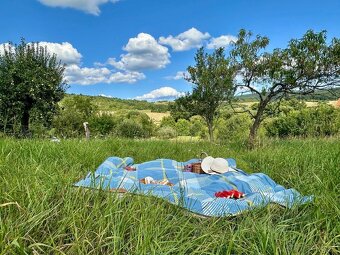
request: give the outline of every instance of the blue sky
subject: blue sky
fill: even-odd
[[[236,1],[220,0],[22,0],[2,0],[0,11],[0,45],[9,41],[17,43],[23,36],[28,42],[39,41],[51,51],[57,54],[61,60],[67,64],[65,74],[70,86],[67,92],[72,93],[152,100],[171,99],[191,89],[191,85],[182,79],[181,75],[194,60],[194,55],[198,47],[205,46],[209,51],[218,46],[228,47],[242,27],[255,33],[268,36],[270,40],[270,48],[285,47],[290,38],[300,38],[307,29],[327,30],[329,38],[340,37],[340,0],[306,1],[240,0]]]

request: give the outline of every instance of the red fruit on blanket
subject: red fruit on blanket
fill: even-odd
[[[224,198],[229,198],[238,199],[244,197],[244,193],[241,192],[233,189],[234,190],[228,190],[230,191],[225,190],[218,192],[215,193],[215,197]]]

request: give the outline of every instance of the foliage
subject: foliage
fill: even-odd
[[[91,133],[94,135],[106,136],[115,134],[115,130],[118,124],[119,120],[111,115],[107,114],[102,114],[100,115],[96,114],[89,119],[89,121],[91,129]]]
[[[29,125],[31,118],[32,110],[36,115],[40,115],[41,119],[47,127],[51,123],[53,114],[57,111],[57,103],[63,98],[66,85],[63,79],[64,66],[57,60],[57,55],[50,55],[46,49],[37,43],[28,44],[22,39],[20,44],[17,45],[12,43],[4,44],[3,48],[4,53],[0,55],[0,123],[7,123],[6,126],[0,124],[2,130],[15,125],[15,121],[19,121],[21,128],[21,134],[25,136],[29,134]]]
[[[142,125],[139,123],[138,123],[131,119],[126,119],[124,120],[118,124],[117,129],[117,133],[119,137],[130,138],[143,138],[148,137],[149,134],[144,130]]]
[[[235,114],[228,118],[221,118],[218,123],[217,126],[217,139],[223,143],[226,143],[231,141],[236,142],[240,142],[238,143],[244,144],[247,139],[249,135],[249,129],[251,125],[251,119],[249,115],[242,113],[244,114],[239,114],[235,115]]]
[[[153,112],[165,112],[169,111],[169,106],[172,102],[149,102],[140,100],[113,98],[101,96],[95,96],[81,95],[81,97],[88,98],[92,100],[93,105],[97,107],[98,111],[106,112],[110,111],[129,110],[150,110]],[[65,99],[70,97],[79,96],[74,94],[66,94]]]
[[[61,105],[62,110],[66,111],[70,111],[79,113],[82,117],[84,121],[87,121],[87,117],[88,119],[89,117],[97,112],[97,106],[93,104],[93,99],[90,97],[85,97],[81,95],[77,95],[70,97],[66,97],[63,101]]]
[[[84,130],[83,123],[85,121],[84,117],[80,112],[74,111],[69,111],[64,109],[57,115],[55,117],[52,125],[55,130],[55,135],[65,138],[77,137],[83,134],[84,134]]]
[[[160,127],[170,127],[175,128],[176,123],[175,119],[171,116],[166,116],[164,117],[163,117],[160,123]]]
[[[192,116],[190,119],[190,129],[189,131],[191,136],[203,136],[203,133],[205,133],[205,124],[203,118],[199,116]]]
[[[160,127],[157,132],[157,136],[163,139],[171,139],[177,137],[177,131],[173,128],[169,126],[162,126],[164,127]]]
[[[122,118],[131,120],[140,125],[142,125],[141,126],[143,130],[143,135],[139,137],[148,137],[152,136],[153,133],[155,128],[155,125],[147,114],[139,111],[130,111]]]
[[[81,136],[84,132],[83,122],[89,122],[91,118],[95,117],[96,112],[96,108],[93,104],[91,98],[87,97],[79,96],[75,96],[71,97],[68,97],[63,100],[60,111],[58,113],[54,118],[53,122],[53,126],[55,129],[56,134],[65,138]],[[92,122],[89,126],[92,132]]]
[[[178,135],[182,136],[186,136],[190,135],[190,122],[187,120],[183,119],[179,119],[176,123],[175,127]]]
[[[191,117],[195,115],[189,108],[190,108],[189,102],[187,97],[183,96],[185,97],[180,97],[175,100],[174,103],[169,106],[170,110],[170,114],[172,118],[176,121],[180,119],[185,119],[189,120],[190,118]]]
[[[152,103],[150,107],[151,111],[151,112],[155,112],[164,113],[168,111],[169,111],[169,103],[167,102],[165,103]]]
[[[271,120],[266,123],[265,127],[269,136],[287,137],[291,136],[316,137],[320,136],[320,137],[340,134],[340,111],[329,105],[322,104],[317,107],[313,108],[306,108],[300,111],[294,110],[286,114],[287,115],[282,115]]]
[[[280,100],[288,95],[307,95],[324,90],[340,87],[340,39],[334,38],[328,44],[325,30],[317,33],[310,30],[306,32],[301,39],[291,39],[286,49],[275,49],[271,52],[265,51],[269,41],[268,37],[257,36],[252,40],[252,33],[244,30],[240,30],[237,41],[234,46],[231,52],[232,63],[238,70],[240,81],[236,81],[235,88],[250,92],[258,96],[259,104],[255,114],[250,113],[254,120],[250,130],[249,145],[254,146],[257,131],[261,123],[265,117],[264,113],[268,106],[268,104],[274,100]]]
[[[282,114],[286,115],[291,111],[295,110],[296,111],[300,111],[306,108],[307,107],[306,103],[295,98],[286,98],[288,99],[283,99],[279,101],[274,101],[270,103],[268,103],[267,107],[264,111],[263,114],[263,118],[274,117],[278,116]],[[258,109],[259,105],[260,104],[256,103],[251,106],[251,110],[255,111],[255,113]]]
[[[191,93],[176,100],[176,104],[182,107],[187,112],[192,113],[192,115],[200,115],[205,121],[208,127],[210,140],[213,141],[214,122],[218,117],[219,109],[222,103],[231,97],[234,92],[232,84],[234,73],[233,69],[229,67],[229,61],[225,57],[223,48],[216,49],[212,54],[205,53],[203,48],[200,48],[197,52],[195,58],[195,66],[189,66],[188,69],[189,76],[185,79],[194,85]]]

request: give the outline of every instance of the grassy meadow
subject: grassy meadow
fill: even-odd
[[[63,140],[59,143],[53,143],[48,140],[26,140],[0,139],[0,254],[340,254],[340,139],[330,138],[328,139],[312,139],[270,140],[264,143],[257,149],[250,151],[236,145],[221,145],[204,142],[133,140],[114,139],[85,141],[81,140]],[[247,212],[236,217],[214,218],[198,218],[162,200],[153,198],[127,195],[122,197],[114,193],[76,188],[71,185],[82,178],[91,170],[95,170],[102,161],[109,156],[133,157],[136,163],[157,158],[171,158],[181,161],[197,156],[204,150],[213,156],[234,157],[238,163],[238,167],[249,172],[264,172],[280,184],[288,188],[293,187],[305,195],[314,194],[314,203],[290,209],[272,206]]]

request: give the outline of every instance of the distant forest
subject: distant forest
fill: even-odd
[[[315,94],[306,95],[302,95],[290,96],[296,98],[307,101],[327,101],[336,100],[340,98],[340,88],[335,88],[337,89],[332,89],[328,91],[322,90],[324,91],[319,91],[315,92]],[[235,97],[241,101],[248,102],[254,102],[258,100],[256,94],[243,94],[245,95],[240,95]]]
[[[111,98],[99,96],[92,96],[82,95],[82,96],[91,98],[92,103],[97,106],[99,110],[104,111],[123,110],[121,109],[132,110],[149,110],[152,112],[166,112],[170,110],[170,106],[174,103],[165,101],[152,102],[137,100],[129,99]],[[313,95],[307,95],[303,96],[299,95],[295,96],[291,96],[302,100],[309,101],[325,101],[336,100],[340,98],[340,88],[336,89],[333,89],[329,91],[321,91],[317,92]],[[257,98],[255,94],[244,94],[235,97],[240,101],[247,102],[256,102]],[[64,101],[67,97],[74,96],[73,94],[66,94]]]

